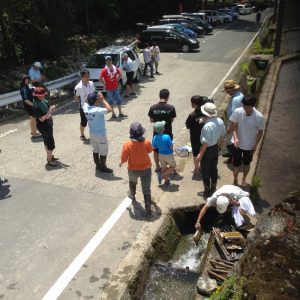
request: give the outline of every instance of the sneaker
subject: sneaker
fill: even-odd
[[[107,167],[100,167],[100,172],[107,173],[113,173],[113,170]]]
[[[52,161],[48,161],[47,165],[51,167],[57,167],[58,165],[59,164],[55,161],[51,160]]]
[[[118,117],[123,118],[127,118],[128,116],[122,113],[118,115],[120,116]]]
[[[124,98],[128,98],[130,96],[126,94],[125,96],[124,94]]]
[[[118,118],[115,116],[117,115],[113,113],[111,117],[111,118],[115,119],[113,118]]]
[[[129,95],[136,95],[136,92],[133,92]]]
[[[4,178],[0,178],[0,185],[1,185],[8,182],[8,180]]]

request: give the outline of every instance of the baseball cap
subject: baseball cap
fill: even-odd
[[[87,101],[89,105],[93,105],[97,99],[97,95],[94,91],[93,93],[89,93],[87,99]]]
[[[164,121],[157,121],[159,122],[155,122],[153,126],[154,131],[157,132],[161,132],[165,126],[166,124],[166,122]]]
[[[229,199],[225,196],[222,195],[217,198],[216,207],[217,211],[221,214],[225,213],[229,204]]]
[[[112,57],[110,56],[106,56],[105,59],[105,61],[110,60],[112,60]]]

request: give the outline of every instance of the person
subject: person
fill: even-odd
[[[95,92],[88,94],[87,99],[83,106],[83,110],[87,119],[90,131],[90,143],[92,147],[93,155],[93,159],[96,166],[96,170],[106,173],[111,173],[114,171],[112,169],[108,168],[106,164],[108,152],[108,144],[106,132],[105,121],[104,115],[112,110],[111,106],[106,102],[101,92],[98,93]]]
[[[150,122],[153,123],[160,121],[164,121],[166,122],[165,129],[165,134],[168,134],[173,141],[172,124],[176,115],[176,111],[174,106],[168,103],[170,94],[168,89],[162,89],[159,93],[159,98],[160,98],[159,102],[151,106],[149,110],[148,115],[150,119]],[[156,167],[155,172],[159,172],[160,171],[160,167],[158,153],[155,149],[154,152],[154,159]],[[157,134],[154,129],[153,134],[153,136]]]
[[[164,184],[166,185],[170,185],[170,181],[169,176],[175,169],[176,168],[176,164],[173,153],[173,144],[171,139],[169,135],[165,133],[165,131],[166,121],[159,121],[154,123],[154,127],[153,125],[154,130],[157,134],[153,136],[152,145],[153,149],[157,150],[159,154],[159,160],[161,168],[161,176],[163,180],[164,178]],[[159,184],[161,184],[161,179],[159,179]]]
[[[122,63],[122,67],[126,74],[127,81],[126,82],[126,93],[124,97],[124,98],[128,98],[130,94],[131,95],[135,95],[135,88],[133,82],[134,73],[133,68],[133,63],[131,59],[129,58],[128,53],[124,52],[122,55],[123,60]],[[130,92],[131,90],[131,94]]]
[[[28,74],[30,78],[30,80],[34,86],[39,86],[45,78],[41,73],[42,65],[39,61],[35,61],[37,62],[34,62],[29,70]]]
[[[135,122],[130,125],[130,141],[124,143],[122,149],[120,166],[127,162],[128,162],[129,191],[129,196],[134,203],[136,200],[136,188],[138,179],[140,178],[141,182],[145,205],[146,215],[147,217],[151,217],[152,214],[151,209],[151,178],[152,174],[151,169],[151,160],[148,154],[152,152],[152,147],[150,141],[144,137],[145,130],[139,122]]]
[[[250,164],[252,160],[253,156],[262,137],[264,129],[264,120],[263,116],[259,111],[255,109],[256,100],[255,96],[249,95],[251,96],[245,96],[242,101],[243,107],[236,109],[231,116],[230,120],[233,124],[233,136],[232,141],[234,145],[233,154],[233,166],[234,184],[238,186],[238,179],[239,169],[243,161],[243,173],[242,186],[245,187],[247,186],[246,179],[250,169]]]
[[[201,110],[201,106],[208,102],[212,102],[213,104],[213,100],[202,96],[196,95],[192,97],[191,98],[191,105],[194,110],[192,113],[190,113],[185,123],[187,129],[189,129],[190,133],[190,139],[192,150],[194,161],[194,168],[193,173],[198,174],[199,172],[199,165],[196,160],[198,155],[200,151],[201,146],[200,139],[201,131],[204,125],[204,116]]]
[[[37,121],[37,128],[41,134],[43,139],[46,153],[47,161],[47,165],[51,167],[55,167],[59,164],[57,162],[58,158],[54,158],[53,151],[55,148],[55,143],[53,135],[53,120],[52,115],[55,110],[55,106],[50,106],[48,100],[44,98],[48,93],[45,88],[41,87],[36,87],[33,92],[34,102],[33,111]]]
[[[249,193],[244,191],[240,188],[236,186],[232,185],[225,185],[214,192],[212,196],[208,198],[206,203],[201,209],[194,227],[198,230],[202,229],[201,228],[201,221],[209,207],[216,207],[218,213],[222,214],[226,212],[228,205],[232,206],[232,216],[235,222],[235,225],[239,228],[245,224],[247,218],[247,214],[248,214],[254,217],[256,213],[252,203],[249,197]]]
[[[146,43],[146,46],[143,51],[144,65],[145,63],[143,74],[144,77],[146,77],[146,74],[148,67],[149,66],[151,74],[150,78],[154,78],[153,73],[153,67],[152,54],[150,50],[150,46],[149,43]]]
[[[75,86],[75,101],[79,103],[80,123],[80,140],[84,142],[87,140],[84,132],[87,125],[87,119],[85,114],[83,110],[83,107],[87,99],[88,94],[93,93],[95,90],[94,84],[90,79],[90,74],[88,70],[82,70],[80,73],[81,79],[79,83]]]
[[[20,92],[23,102],[23,104],[24,110],[28,113],[30,121],[31,137],[32,139],[41,137],[41,134],[37,132],[36,119],[34,116],[33,109],[33,97],[32,93],[34,89],[29,86],[29,81],[30,77],[26,74],[25,77],[24,75],[20,84]]]
[[[112,57],[110,56],[106,56],[105,58],[106,64],[105,68],[103,68],[102,72],[101,72],[99,80],[103,83],[107,94],[108,101],[110,105],[112,108],[112,118],[116,118],[116,115],[113,106],[115,102],[117,106],[119,111],[119,117],[124,118],[128,117],[126,116],[128,115],[123,114],[121,106],[121,97],[118,88],[118,83],[121,77],[121,73],[119,69],[114,64],[113,66]]]
[[[205,123],[202,129],[200,139],[202,145],[196,161],[201,164],[201,170],[202,178],[204,186],[204,192],[200,194],[205,198],[209,197],[213,193],[215,192],[217,183],[218,175],[218,168],[217,170],[219,148],[219,144],[222,144],[222,140],[225,133],[225,127],[222,119],[217,118],[217,113],[216,106],[212,103],[207,103],[201,106],[201,110],[204,115],[204,121]]]
[[[239,85],[233,80],[226,80],[224,83],[224,87],[223,91],[230,96],[230,101],[227,108],[227,123],[226,134],[227,132],[226,139],[226,145],[228,153],[222,156],[229,158],[224,162],[231,165],[232,161],[233,143],[231,142],[233,129],[232,124],[230,121],[230,118],[232,114],[236,108],[242,107],[242,100],[244,96],[242,92],[239,91],[240,85]]]
[[[258,12],[256,14],[256,22],[259,23],[261,18],[261,12],[259,9]]]
[[[158,70],[160,59],[160,50],[158,44],[157,46],[157,42],[153,42],[151,47],[150,48],[152,60],[152,65],[154,62],[155,68],[155,72],[156,70],[155,74],[158,75],[162,75],[162,74],[158,72]]]

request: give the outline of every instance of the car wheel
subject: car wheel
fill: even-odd
[[[135,82],[139,82],[141,79],[141,75],[142,77],[141,72],[141,70],[139,69],[138,68],[135,79],[134,80]]]
[[[185,44],[182,46],[182,51],[185,53],[189,52],[190,48],[189,45]]]

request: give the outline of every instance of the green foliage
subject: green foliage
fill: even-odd
[[[259,199],[259,189],[262,185],[261,183],[261,179],[257,176],[253,176],[252,181],[250,192],[251,196],[251,199],[254,201],[258,199]]]
[[[209,299],[212,300],[241,300],[242,298],[243,292],[241,286],[241,280],[234,276],[232,276],[227,279],[224,282]]]
[[[256,38],[252,45],[251,52],[254,54],[273,54],[274,50],[273,48],[265,48],[263,47],[259,38]]]

